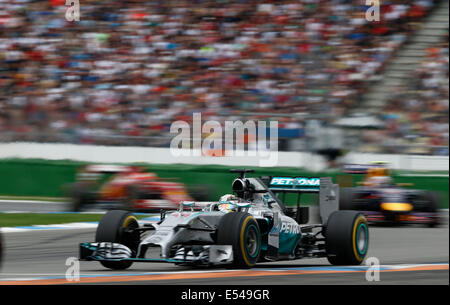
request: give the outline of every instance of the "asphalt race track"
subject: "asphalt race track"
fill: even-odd
[[[366,267],[343,267],[331,266],[326,259],[312,259],[261,264],[250,270],[231,270],[223,268],[190,268],[160,263],[136,263],[125,271],[109,271],[96,262],[80,262],[80,283],[107,284],[226,284],[249,284],[256,285],[265,284],[289,285],[315,284],[449,284],[449,231],[448,222],[440,228],[425,228],[421,226],[392,228],[370,227],[371,242],[368,257],[378,257],[381,266],[380,281],[366,281]],[[78,243],[88,241],[94,241],[95,229],[74,229],[72,230],[53,230],[4,233],[4,240],[6,247],[4,260],[0,273],[0,284],[58,284],[75,283],[66,281],[66,258],[78,256]]]
[[[64,212],[70,212],[70,204],[66,202],[57,202],[35,201],[30,201],[22,200],[18,201],[4,200],[0,200],[0,212],[36,212],[41,213]],[[95,212],[102,211],[102,208],[97,209],[94,207],[88,211]]]
[[[37,212],[41,213],[56,212],[64,212],[69,210],[69,204],[65,202],[52,202],[28,201],[24,200],[18,201],[4,200],[0,200],[0,211],[5,212]]]

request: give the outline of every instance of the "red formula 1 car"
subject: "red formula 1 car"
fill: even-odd
[[[159,178],[155,173],[147,172],[145,168],[137,166],[107,165],[89,165],[81,168],[77,174],[77,181],[68,187],[68,196],[71,202],[70,211],[80,211],[90,206],[95,207],[145,211],[158,211],[162,209],[174,209],[178,208],[180,202],[196,200],[203,201],[207,200],[207,194],[206,190],[199,187],[189,193],[184,184],[168,179]]]

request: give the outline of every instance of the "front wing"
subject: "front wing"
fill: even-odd
[[[391,215],[387,216],[386,213],[379,211],[360,211],[366,218],[369,223],[379,223],[390,222],[394,220],[399,223],[412,224],[428,224],[437,222],[440,220],[440,216],[438,213],[430,212],[414,212],[414,211],[404,214]],[[391,217],[395,217],[394,219]]]
[[[79,260],[84,261],[122,261],[145,262],[162,262],[182,264],[214,265],[227,264],[233,263],[233,251],[231,245],[190,245],[179,249],[172,258],[156,257],[134,257],[132,251],[124,245],[108,242],[89,242],[79,244]]]

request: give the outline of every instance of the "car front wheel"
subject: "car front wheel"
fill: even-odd
[[[251,214],[243,212],[232,212],[224,215],[221,219],[219,223],[217,237],[217,244],[222,245],[232,245],[233,251],[233,267],[240,268],[250,268],[256,264],[261,250],[261,236],[258,224]]]

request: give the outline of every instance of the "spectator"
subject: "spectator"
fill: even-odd
[[[406,39],[416,24],[433,5],[435,1],[411,0],[382,1],[382,21],[370,23],[363,18],[367,8],[358,0],[246,0],[146,1],[142,0],[120,1],[94,0],[81,1],[81,21],[69,22],[64,19],[66,8],[63,1],[0,0],[0,58],[2,65],[0,72],[0,130],[3,134],[14,133],[14,140],[67,141],[77,143],[167,145],[170,141],[169,127],[173,121],[192,118],[192,112],[202,112],[204,121],[213,118],[222,122],[237,115],[241,120],[254,119],[254,113],[264,114],[265,120],[289,113],[301,113],[311,116],[338,113],[343,116],[358,105],[363,92]],[[425,121],[418,129],[433,139],[433,143],[445,142],[439,125]],[[434,109],[446,108],[437,97],[431,97],[426,105]],[[397,127],[389,134],[397,138],[410,127]],[[436,79],[431,76],[422,88],[437,88]],[[431,63],[420,73],[429,73]],[[290,123],[302,126],[301,119]]]

